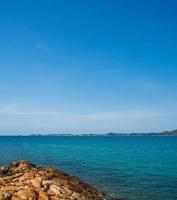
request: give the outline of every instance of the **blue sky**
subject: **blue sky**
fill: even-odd
[[[7,1],[1,0],[0,13],[0,120],[0,134],[33,133],[101,133],[112,131],[118,132],[155,131],[173,129],[177,128],[177,11],[177,2],[173,0],[90,0],[86,1],[78,0],[13,0]]]

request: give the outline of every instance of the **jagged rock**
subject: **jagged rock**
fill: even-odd
[[[90,185],[72,176],[66,174],[58,170],[51,168],[41,168],[29,163],[25,161],[18,162],[14,162],[6,167],[4,166],[0,168],[0,200],[108,200],[110,199],[98,191]]]

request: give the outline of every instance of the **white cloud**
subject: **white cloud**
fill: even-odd
[[[48,49],[41,43],[36,43],[34,44],[35,48],[36,48],[43,51],[47,51]]]
[[[15,104],[11,104],[0,107],[0,134],[11,133],[48,133],[103,133],[112,131],[117,132],[127,132],[156,131],[169,129],[173,129],[175,125],[176,116],[163,112],[152,111],[146,110],[136,110],[108,112],[82,113],[64,113],[53,111],[39,111],[27,109],[23,109],[19,106]]]

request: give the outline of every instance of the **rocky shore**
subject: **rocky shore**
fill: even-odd
[[[110,199],[90,185],[74,177],[52,168],[44,168],[38,167],[25,161],[21,161],[17,163],[15,162],[6,167],[0,167],[0,200],[60,200],[110,200]]]

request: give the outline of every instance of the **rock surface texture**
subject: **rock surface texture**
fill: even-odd
[[[17,163],[13,163],[6,167],[0,167],[0,200],[60,200],[109,200],[109,198],[99,192],[89,184],[85,183],[74,177],[52,168],[41,168],[29,163],[25,161],[21,161]]]

